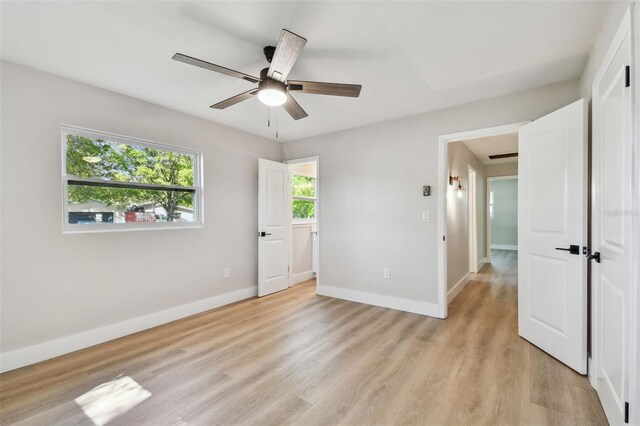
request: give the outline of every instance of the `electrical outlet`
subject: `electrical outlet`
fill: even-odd
[[[230,268],[226,267],[228,268],[224,268],[224,278],[229,278],[231,275]]]
[[[384,279],[390,279],[390,269],[388,268],[384,268],[383,271],[383,275]]]

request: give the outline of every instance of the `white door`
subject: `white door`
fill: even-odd
[[[601,79],[596,80],[594,85],[592,166],[593,174],[592,250],[600,254],[600,262],[592,262],[592,279],[594,291],[594,324],[597,336],[593,343],[593,356],[595,371],[595,386],[610,424],[623,424],[625,415],[625,401],[628,401],[630,304],[631,258],[630,254],[632,179],[631,144],[632,88],[627,86],[627,68],[630,64],[631,56],[630,34],[627,30],[617,51]]]
[[[580,100],[524,126],[519,129],[518,239],[518,301],[519,335],[583,375],[587,373],[587,308],[586,259],[582,251],[587,242],[586,222],[587,202],[587,141],[586,122],[587,106],[585,100]]]
[[[289,251],[290,241],[291,218],[288,193],[289,184],[288,179],[288,165],[259,158],[258,212],[258,296],[264,296],[288,288]]]

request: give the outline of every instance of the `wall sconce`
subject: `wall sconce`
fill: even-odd
[[[450,174],[449,179],[449,185],[453,186],[456,181],[458,184],[456,188],[455,187],[456,191],[457,198],[462,198],[463,196],[463,192],[465,188],[461,185],[462,180],[462,176],[451,176]]]

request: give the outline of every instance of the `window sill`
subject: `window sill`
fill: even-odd
[[[204,228],[204,223],[184,223],[168,224],[164,223],[158,224],[130,224],[124,223],[126,224],[94,224],[74,225],[64,224],[62,232],[64,234],[75,234],[98,233],[125,232],[174,230],[183,229],[199,229]]]
[[[314,226],[318,223],[315,220],[314,221],[294,222],[292,222],[292,226],[295,227],[303,227]]]

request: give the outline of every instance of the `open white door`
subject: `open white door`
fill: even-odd
[[[631,294],[630,289],[632,262],[632,226],[631,222],[633,211],[631,204],[633,187],[632,139],[632,91],[627,70],[631,63],[630,17],[628,13],[613,46],[615,54],[609,57],[593,86],[593,135],[592,158],[593,182],[592,251],[598,256],[592,264],[593,302],[595,336],[592,345],[595,386],[610,425],[623,424],[627,413],[626,403],[629,399],[630,354],[629,350],[630,336]]]
[[[587,303],[586,260],[582,248],[586,246],[587,178],[587,106],[585,100],[580,100],[524,126],[519,129],[518,242],[518,301],[519,335],[583,375],[587,373]]]
[[[288,279],[291,218],[288,193],[289,188],[288,179],[288,165],[259,158],[258,212],[258,296],[264,296],[288,288]]]

